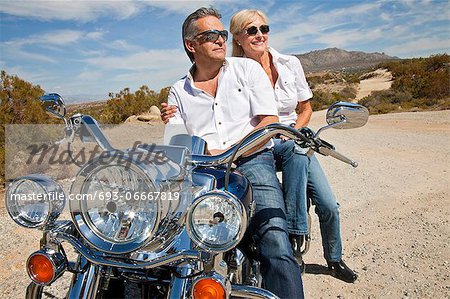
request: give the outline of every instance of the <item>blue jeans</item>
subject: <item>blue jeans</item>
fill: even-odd
[[[315,156],[308,157],[294,141],[290,140],[283,142],[276,140],[274,149],[274,153],[277,169],[282,171],[283,185],[283,192],[286,203],[288,229],[291,234],[298,235],[302,235],[307,233],[307,198],[311,199],[313,205],[315,205],[315,211],[319,219],[323,250],[325,259],[332,262],[341,260],[342,254],[342,243],[340,233],[340,229],[339,206],[319,162]]]
[[[238,168],[249,180],[251,184],[253,195],[256,205],[256,210],[249,227],[249,235],[252,236],[257,248],[257,256],[261,265],[261,271],[263,278],[263,287],[272,292],[281,298],[304,298],[302,281],[300,269],[294,257],[289,240],[288,235],[283,197],[279,182],[276,176],[274,159],[272,151],[265,151],[236,161]]]

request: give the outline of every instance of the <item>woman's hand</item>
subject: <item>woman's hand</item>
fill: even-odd
[[[162,107],[160,116],[163,122],[166,124],[170,121],[168,120],[173,117],[177,110],[177,106],[173,105],[169,105],[166,103],[161,103],[161,105]]]

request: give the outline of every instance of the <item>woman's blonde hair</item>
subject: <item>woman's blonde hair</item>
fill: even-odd
[[[232,44],[232,56],[236,57],[240,57],[244,56],[244,52],[241,46],[237,42],[234,35],[241,33],[245,28],[249,24],[253,21],[258,17],[261,17],[266,24],[268,24],[268,18],[262,11],[253,9],[246,9],[240,11],[236,13],[231,17],[230,26],[230,31],[233,35]]]

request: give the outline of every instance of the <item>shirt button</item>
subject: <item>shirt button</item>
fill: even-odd
[[[214,103],[217,107],[218,103],[217,102]]]
[[[221,125],[223,123],[220,122],[217,124]]]

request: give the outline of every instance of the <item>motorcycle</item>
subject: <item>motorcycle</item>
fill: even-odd
[[[318,137],[323,130],[331,128],[347,129],[363,126],[368,120],[368,110],[361,105],[343,102],[334,103],[328,110],[326,117],[327,124],[315,133],[310,130],[299,131],[283,124],[272,124],[250,133],[237,144],[221,154],[213,156],[206,155],[206,142],[200,138],[183,135],[173,136],[169,145],[140,144],[136,147],[123,151],[113,148],[95,119],[88,115],[77,114],[67,117],[64,101],[59,94],[48,94],[41,98],[46,111],[65,121],[64,141],[70,145],[76,137],[83,142],[96,142],[103,151],[80,167],[67,195],[60,184],[47,175],[41,174],[24,175],[14,180],[7,188],[6,199],[7,210],[13,220],[22,227],[39,229],[43,233],[40,249],[30,255],[25,264],[31,281],[26,292],[26,298],[41,298],[45,287],[53,283],[66,272],[72,273],[72,279],[68,288],[67,298],[98,298],[121,297],[125,285],[133,284],[138,287],[142,298],[278,298],[274,294],[262,288],[258,261],[253,258],[254,247],[244,236],[254,209],[251,186],[246,178],[233,168],[233,162],[247,152],[260,146],[262,141],[281,134],[318,153],[338,159],[355,167],[357,163],[336,151],[332,145]],[[57,220],[68,200],[72,220]],[[76,251],[76,261],[69,261],[66,251],[68,245]],[[33,195],[35,200],[22,200],[24,195]]]

